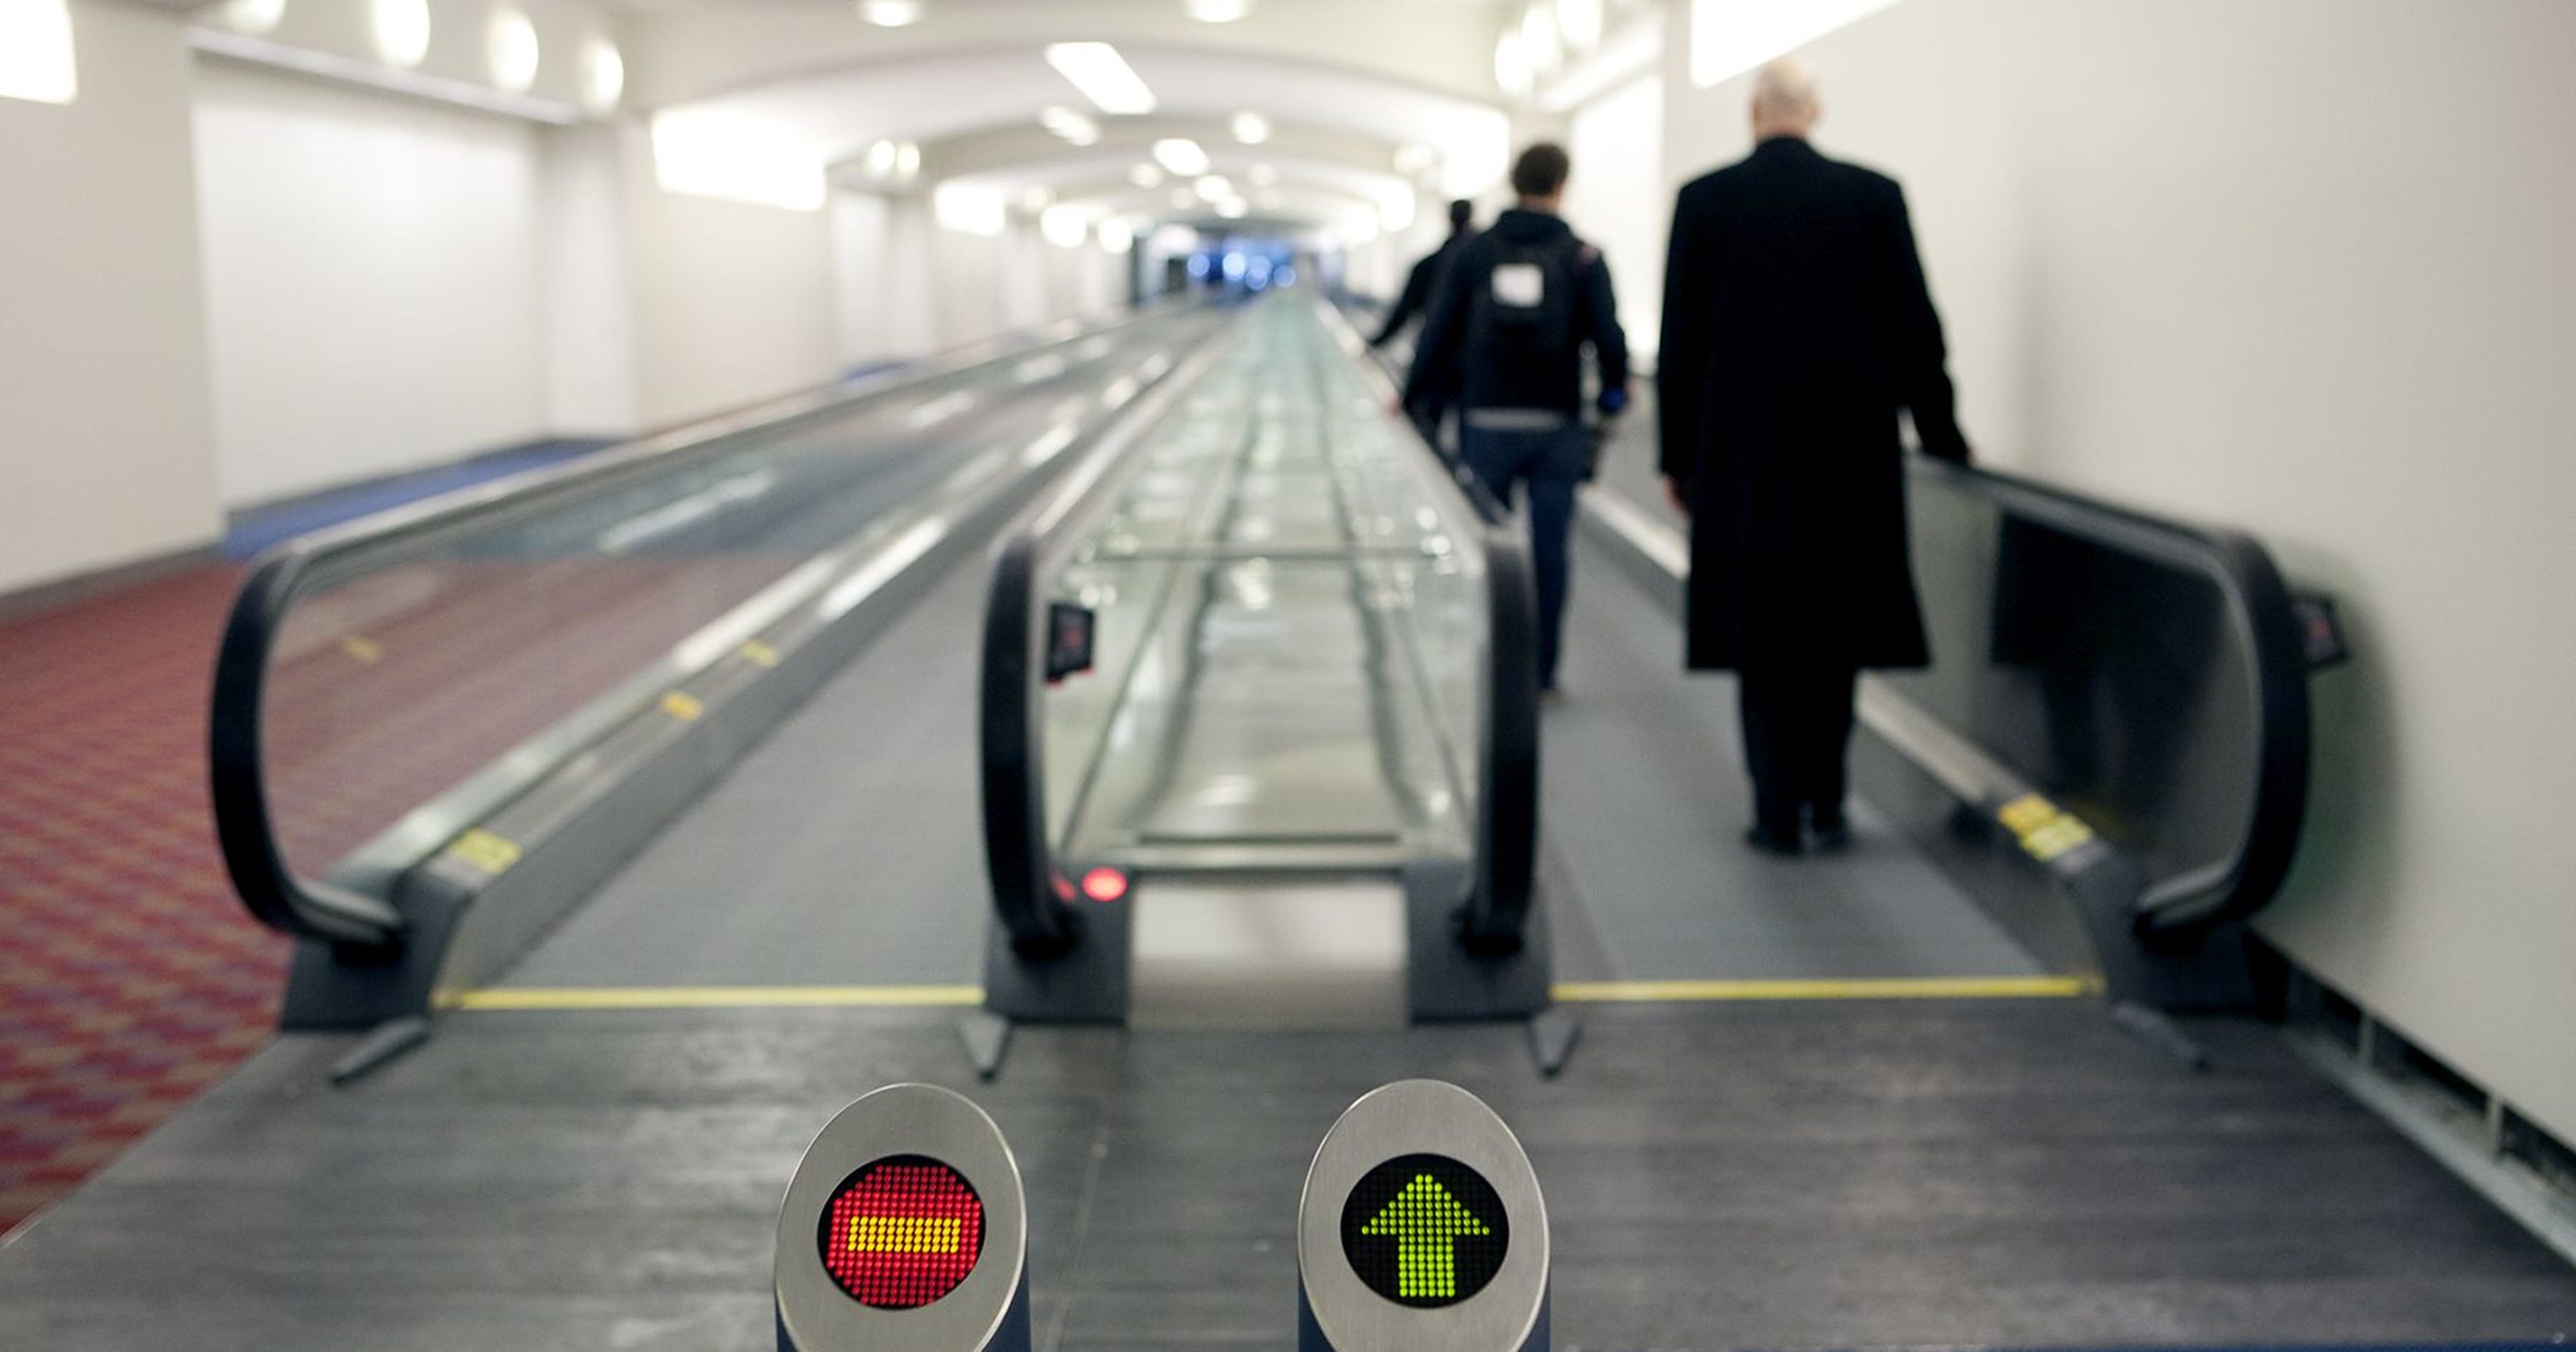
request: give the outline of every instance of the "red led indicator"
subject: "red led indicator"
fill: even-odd
[[[1129,879],[1116,869],[1103,866],[1086,871],[1081,883],[1082,894],[1099,903],[1111,903],[1122,899],[1128,891]]]
[[[838,1188],[824,1209],[818,1236],[823,1265],[845,1293],[872,1309],[907,1309],[930,1305],[953,1291],[975,1267],[982,1244],[983,1205],[973,1187],[952,1167],[922,1155],[884,1157],[861,1168]]]

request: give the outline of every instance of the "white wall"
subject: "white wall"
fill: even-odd
[[[187,64],[179,20],[150,11],[77,1],[72,5],[79,87],[75,102],[61,106],[0,99],[0,382],[0,592],[202,546],[220,530],[191,174]]]
[[[1650,363],[1657,344],[1666,243],[1671,214],[1671,197],[1664,189],[1663,128],[1665,89],[1659,75],[1630,80],[1574,112],[1566,145],[1572,164],[1564,213],[1579,234],[1602,250],[1610,268],[1621,318],[1638,360]]]
[[[987,237],[940,228],[920,198],[885,198],[857,192],[835,192],[831,205],[832,285],[838,312],[838,349],[843,365],[914,358],[1070,318],[1092,318],[1128,301],[1127,260],[1090,242],[1068,249],[1045,242],[1032,222],[1015,217],[999,236]]]
[[[2576,792],[2576,713],[2565,694],[2576,651],[2576,535],[2562,519],[2576,496],[2576,250],[2568,246],[2576,204],[2576,8],[2556,0],[2087,0],[1910,0],[1816,44],[1828,116],[1819,141],[1905,179],[1954,343],[1969,436],[1997,462],[2125,501],[2254,529],[2301,578],[2341,596],[2360,660],[2319,680],[2317,788],[2305,850],[2286,896],[2262,918],[2268,937],[2566,1139],[2576,1139],[2576,917],[2558,848]],[[1743,81],[1696,92],[1668,66],[1674,180],[1741,152]]]
[[[548,429],[540,260],[540,150],[538,130],[528,123],[213,60],[200,62],[194,84],[198,198],[224,501],[244,505],[535,438]]]
[[[654,184],[649,136],[639,123],[624,127],[639,418],[645,426],[661,428],[827,382],[838,375],[840,334],[829,214],[667,193]]]
[[[544,366],[549,430],[557,435],[619,437],[640,430],[634,321],[620,132],[614,125],[584,125],[543,131],[542,245]]]

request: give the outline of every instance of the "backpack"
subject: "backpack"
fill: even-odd
[[[1570,235],[1542,244],[1500,243],[1490,274],[1474,293],[1469,330],[1480,342],[1501,345],[1517,357],[1544,358],[1573,352],[1580,340],[1576,325],[1577,289],[1582,271],[1597,254],[1595,249]]]

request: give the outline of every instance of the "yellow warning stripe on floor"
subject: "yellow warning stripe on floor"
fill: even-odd
[[[972,1007],[983,1003],[984,990],[974,985],[889,985],[881,986],[725,986],[630,988],[483,988],[447,997],[446,1008],[492,1011],[648,1010],[825,1007]],[[2037,977],[1635,981],[1571,982],[1552,987],[1555,1000],[1568,1003],[1675,1003],[1741,1001],[2047,998],[2076,998],[2100,994],[2098,979],[2072,976]]]
[[[2097,979],[2075,976],[2022,977],[1868,978],[1836,979],[1627,981],[1558,983],[1551,990],[1556,1001],[1570,1003],[1647,1003],[1752,1001],[1914,999],[2074,998],[2101,993]]]
[[[640,988],[484,988],[455,994],[445,1001],[448,1008],[468,1010],[630,1010],[811,1007],[919,1007],[980,1005],[985,997],[981,987],[970,985],[888,985],[884,986],[727,986]]]

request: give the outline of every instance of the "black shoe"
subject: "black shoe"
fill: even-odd
[[[1809,834],[1809,845],[1816,853],[1837,853],[1847,850],[1853,841],[1847,825],[1839,821],[1831,823],[1814,827]]]
[[[1784,834],[1758,824],[1748,829],[1744,838],[1747,844],[1757,851],[1783,858],[1796,858],[1803,853],[1802,845],[1795,834]]]

